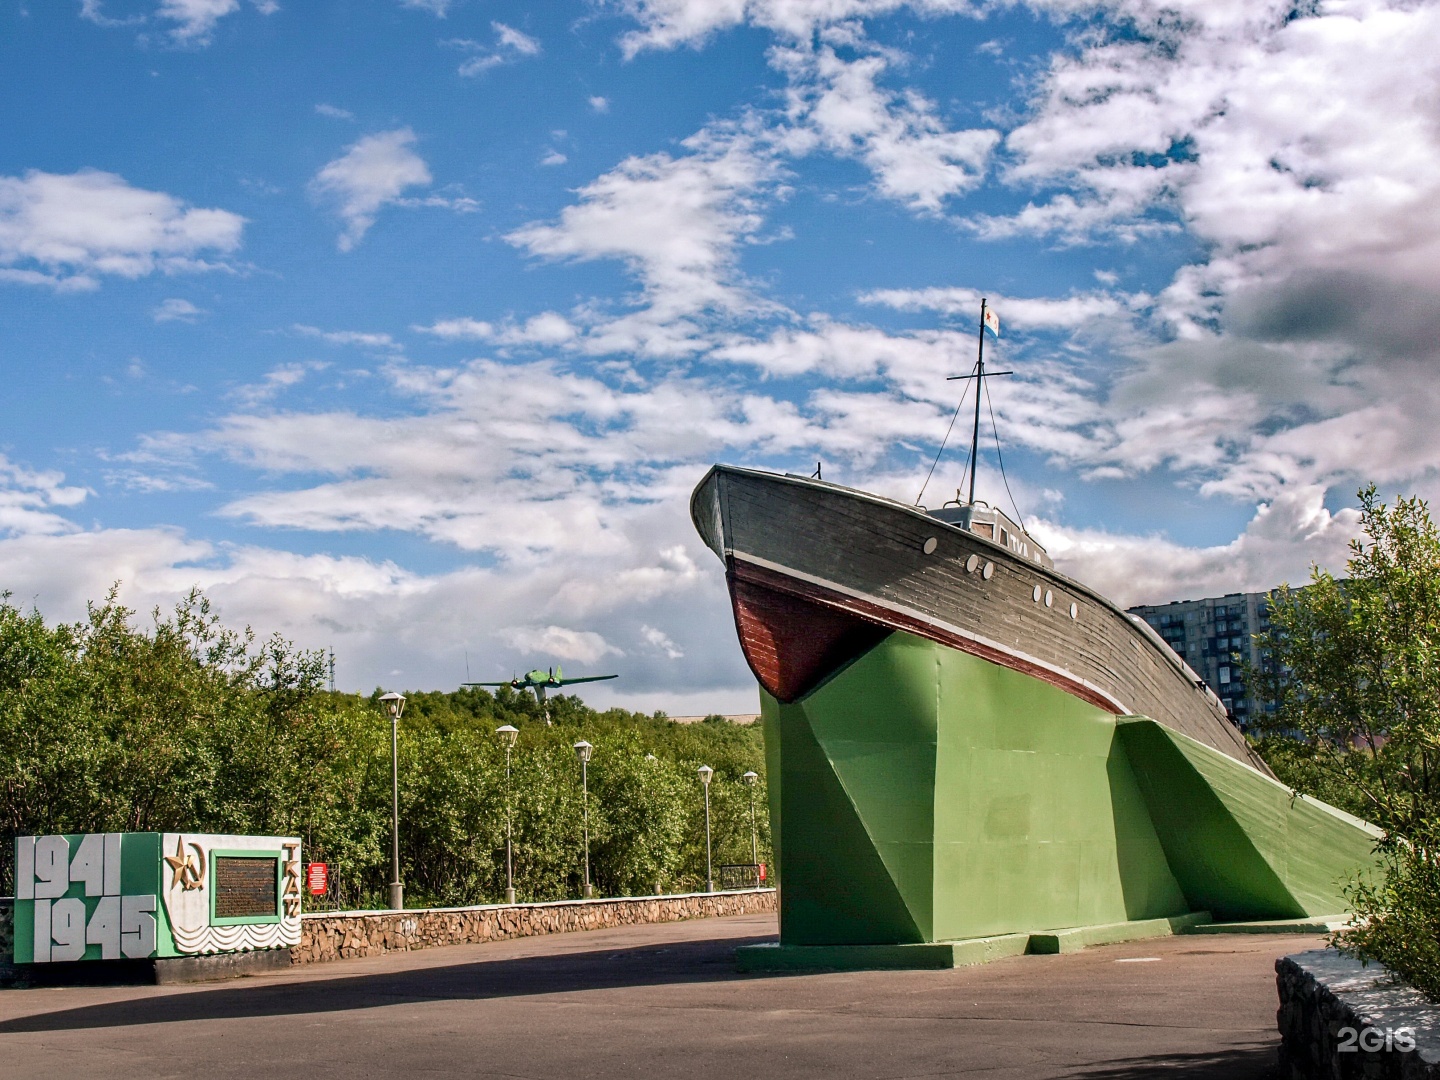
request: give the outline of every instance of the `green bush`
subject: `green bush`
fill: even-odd
[[[1278,708],[1257,747],[1283,783],[1375,822],[1385,832],[1379,848],[1386,875],[1354,881],[1349,892],[1358,923],[1331,938],[1338,949],[1366,960],[1377,960],[1440,1001],[1440,888],[1436,839],[1440,834],[1440,536],[1422,499],[1401,497],[1392,508],[1379,500],[1373,486],[1359,492],[1364,536],[1351,542],[1344,580],[1315,568],[1305,590],[1282,588],[1271,594],[1271,628],[1258,642],[1274,663],[1266,670],[1252,673],[1278,700]]]
[[[13,879],[13,836],[29,833],[168,830],[300,835],[307,858],[331,864],[334,907],[379,906],[391,877],[391,727],[375,693],[365,696],[327,692],[324,656],[224,628],[203,597],[196,592],[145,630],[111,595],[81,623],[55,626],[0,599],[0,890]],[[762,774],[756,800],[761,859],[770,858],[760,728],[712,722],[688,725],[619,710],[596,712],[571,695],[550,698],[551,726],[529,693],[466,689],[409,694],[398,737],[401,874],[409,904],[458,905],[498,901],[505,895],[505,811],[512,815],[515,885],[521,900],[554,900],[581,895],[584,861],[580,769],[571,745],[583,737],[596,747],[588,770],[591,878],[601,896],[703,888],[705,867],[703,793],[695,770],[704,763],[716,770],[711,792],[715,862],[750,862],[749,792],[739,778],[748,769]],[[496,727],[509,723],[520,729],[508,784]]]
[[[1435,1002],[1440,1003],[1440,867],[1434,846],[1414,845],[1388,836],[1380,848],[1387,872],[1380,880],[1363,880],[1356,883],[1351,896],[1356,910],[1362,917],[1357,925],[1334,936],[1333,943],[1349,954],[1367,960],[1376,959]]]

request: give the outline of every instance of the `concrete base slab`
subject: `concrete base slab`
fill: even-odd
[[[949,942],[884,945],[787,946],[776,943],[741,946],[735,951],[739,971],[941,969],[971,966],[1022,954],[1052,954],[1075,951],[1090,946],[1170,936],[1209,921],[1209,912],[1195,912],[1175,917],[988,937]]]
[[[179,984],[212,981],[271,973],[280,970],[288,970],[292,965],[290,950],[282,948],[233,953],[159,959],[154,960],[154,982],[158,985]]]
[[[786,946],[775,943],[742,946],[736,949],[736,959],[739,970],[745,972],[799,970],[904,970],[945,969],[980,964],[1005,957],[1024,954],[1027,950],[1030,935],[1016,934],[954,942],[882,945]]]
[[[1331,933],[1349,927],[1354,917],[1348,914],[1327,916],[1309,917],[1299,919],[1220,923],[1211,923],[1189,927],[1181,932],[1189,934],[1273,934],[1282,933],[1311,935]]]
[[[1168,936],[1188,931],[1196,926],[1209,923],[1211,917],[1208,912],[1193,912],[1179,916],[1064,929],[1035,933],[1029,936],[1029,952],[1036,954],[1052,954],[1075,951],[1086,947]]]

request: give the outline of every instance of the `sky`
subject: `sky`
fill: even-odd
[[[1020,515],[1060,568],[1125,605],[1257,590],[1343,566],[1360,485],[1433,498],[1440,486],[1440,4],[1401,0],[1030,0],[556,0],[0,0],[0,590],[52,620],[76,620],[111,587],[144,617],[200,586],[226,621],[334,653],[340,689],[446,689],[560,663],[568,674],[619,673],[585,691],[588,702],[682,715],[757,710],[757,692],[736,643],[721,567],[690,526],[687,497],[714,461],[810,474],[933,507],[954,496],[967,463],[963,419],[926,483],[974,358],[981,297],[1000,315],[986,361],[1014,373],[990,382],[977,494]]]

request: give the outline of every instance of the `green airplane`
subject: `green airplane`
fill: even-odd
[[[569,685],[614,679],[618,675],[607,675],[567,678],[563,677],[562,669],[557,665],[546,671],[538,669],[531,670],[524,676],[501,682],[466,682],[461,685],[480,687],[509,687],[516,690],[532,689],[544,713],[547,724],[551,723],[546,696],[547,689],[557,688]]]

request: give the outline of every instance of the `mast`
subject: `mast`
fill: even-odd
[[[970,482],[969,503],[973,505],[975,498],[975,477],[978,452],[978,435],[980,423],[980,396],[983,390],[983,378],[1014,373],[1010,371],[986,372],[984,368],[984,334],[987,322],[988,301],[982,297],[977,366],[975,371],[966,375],[947,376],[947,381],[975,379],[977,391],[970,457]],[[916,500],[917,507],[931,478],[947,444],[960,411],[963,407],[964,395],[962,394],[926,479]],[[993,333],[999,334],[998,318],[991,315]],[[998,436],[997,432],[997,454],[998,450]]]
[[[975,482],[978,463],[978,434],[980,423],[980,414],[981,396],[985,374],[983,362],[983,353],[987,299],[982,297],[979,325],[979,335],[976,380],[976,395],[974,421],[970,459],[969,503],[973,506],[975,499]]]

